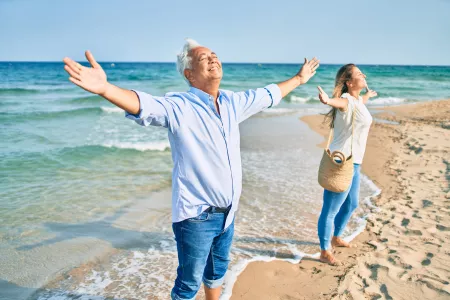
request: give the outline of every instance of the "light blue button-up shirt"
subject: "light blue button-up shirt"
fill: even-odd
[[[211,206],[224,208],[232,205],[226,221],[225,228],[229,226],[233,220],[237,209],[242,188],[242,171],[240,151],[240,140],[239,123],[266,108],[277,105],[281,99],[281,92],[277,84],[272,84],[263,88],[243,92],[219,91],[218,103],[220,115],[216,110],[212,96],[192,86],[188,92],[168,93],[163,97],[156,97],[136,90],[140,103],[140,112],[136,115],[126,113],[126,117],[131,119],[143,126],[162,126],[168,129],[168,136],[171,147],[174,166],[172,177],[172,221],[177,222],[197,216]]]

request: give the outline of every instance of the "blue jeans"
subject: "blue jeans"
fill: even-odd
[[[322,211],[321,212],[318,223],[318,233],[320,242],[321,250],[328,250],[330,247],[332,228],[334,223],[334,236],[340,237],[342,234],[353,212],[358,207],[360,186],[360,164],[354,164],[354,172],[351,184],[346,191],[339,193],[324,190]]]
[[[228,213],[224,212],[218,213],[213,210],[209,212],[204,212],[196,217],[172,224],[177,246],[179,267],[177,269],[177,277],[171,293],[172,300],[179,300],[194,299],[200,287],[202,281],[207,288],[216,288],[221,286],[224,280],[224,276],[227,270],[229,262],[229,256],[234,230],[234,220],[226,230],[223,230]]]

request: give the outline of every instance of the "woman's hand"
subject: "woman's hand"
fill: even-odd
[[[375,97],[377,96],[377,92],[373,90],[371,90],[367,88],[367,93],[362,96],[363,102],[365,105],[369,100],[370,98]]]
[[[317,87],[319,91],[319,95],[318,95],[320,100],[323,104],[327,104],[328,105],[330,101],[330,99],[328,95],[323,90],[319,85],[318,87]]]
[[[373,90],[368,90],[366,94],[363,96],[370,98],[375,97],[377,96],[377,92]]]

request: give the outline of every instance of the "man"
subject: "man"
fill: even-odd
[[[182,52],[178,55],[177,69],[190,86],[189,92],[168,93],[163,97],[157,97],[141,92],[122,89],[107,82],[106,74],[88,50],[85,55],[92,67],[85,67],[68,58],[64,58],[65,69],[70,75],[69,81],[92,93],[97,94],[126,111],[126,116],[143,126],[153,125],[167,127],[174,165],[172,179],[172,215],[173,229],[177,245],[179,265],[177,269],[177,277],[170,296],[175,300],[194,299],[203,280],[207,300],[219,299],[222,285],[229,261],[229,255],[234,229],[234,215],[237,210],[242,184],[239,123],[266,108],[277,105],[281,99],[298,86],[306,83],[315,73],[320,61],[315,58],[310,61],[306,59],[303,66],[295,76],[281,83],[268,85],[264,88],[237,93],[219,89],[222,76],[222,65],[216,53],[188,38]]]

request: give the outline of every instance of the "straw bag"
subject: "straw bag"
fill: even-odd
[[[352,120],[351,154],[347,159],[342,151],[335,151],[331,152],[329,148],[332,136],[333,136],[333,128],[331,128],[326,148],[325,149],[320,163],[318,175],[318,182],[324,189],[338,193],[346,191],[349,187],[352,181],[354,168],[352,152],[354,129],[354,122],[356,111],[356,106],[354,106]],[[337,163],[336,159],[341,160]]]

